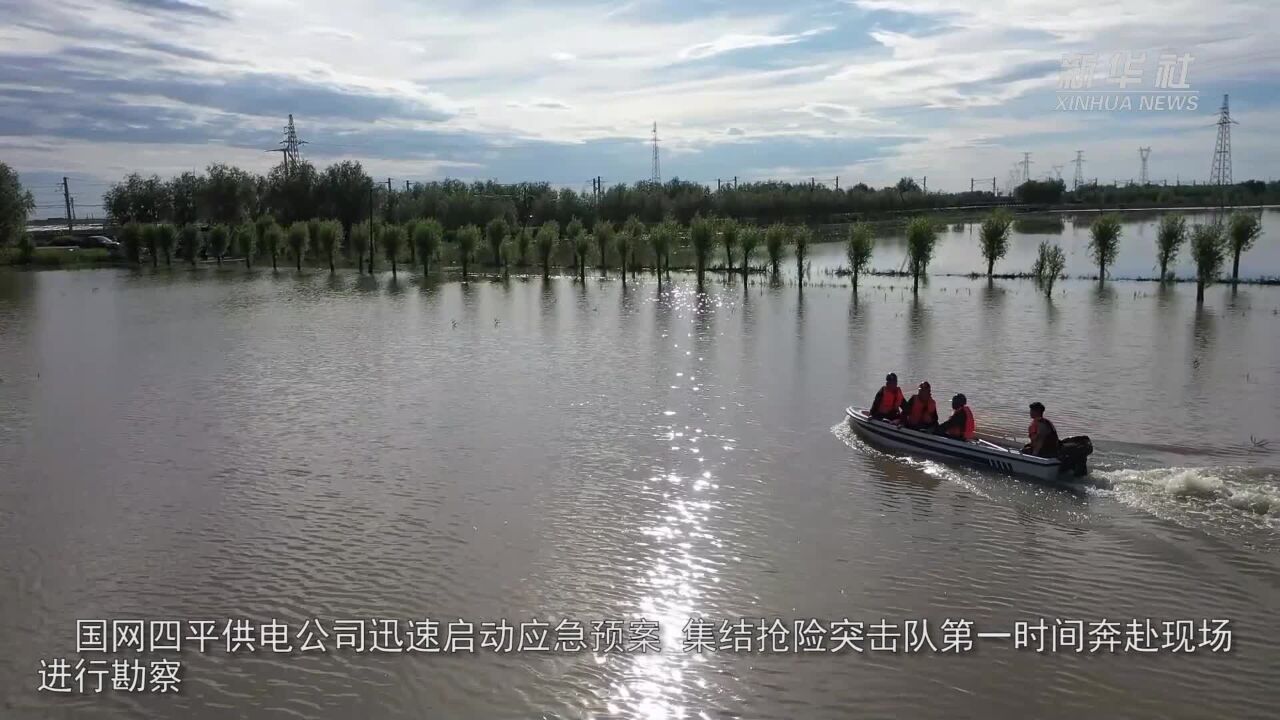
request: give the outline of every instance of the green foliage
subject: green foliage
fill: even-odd
[[[741,268],[744,278],[750,271],[750,264],[753,258],[753,255],[763,240],[763,231],[755,226],[744,226],[739,233],[739,241],[741,248],[742,261]]]
[[[463,280],[467,280],[469,264],[481,240],[481,231],[479,227],[474,225],[468,225],[458,230],[456,236],[459,256],[462,266]]]
[[[28,214],[35,209],[34,196],[23,188],[16,171],[12,170],[7,164],[0,162],[0,248],[15,242],[21,242],[25,237],[25,227]]]
[[[143,239],[143,228],[138,222],[129,222],[122,227],[119,234],[119,240],[130,263],[140,264]]]
[[[444,231],[440,223],[434,219],[428,219],[418,223],[415,227],[412,241],[417,249],[418,257],[424,268],[424,273],[429,271],[430,262],[435,256],[443,240]]]
[[[271,258],[273,270],[277,269],[277,262],[284,240],[284,233],[281,227],[272,219],[262,227],[262,233],[261,240],[262,250]]]
[[[491,251],[493,259],[493,263],[496,267],[501,264],[501,248],[509,232],[509,228],[505,218],[497,217],[489,221],[485,227],[485,237]]]
[[[351,226],[348,236],[348,248],[356,253],[358,268],[363,269],[364,265],[364,257],[366,256],[370,240],[370,227],[368,223],[360,222]]]
[[[304,257],[309,245],[310,237],[310,230],[307,222],[302,221],[292,223],[288,228],[287,235],[287,241],[290,252],[295,260],[297,270],[301,271],[301,265]]]
[[[1262,231],[1260,218],[1255,214],[1245,211],[1236,211],[1230,218],[1226,234],[1229,248],[1233,258],[1232,275],[1233,282],[1237,281],[1239,274],[1239,261],[1241,254],[1252,248]]]
[[[1047,296],[1051,296],[1054,284],[1061,275],[1065,267],[1065,253],[1059,245],[1043,240],[1038,247],[1037,258],[1033,266],[1032,273]]]
[[[863,221],[850,226],[846,247],[846,255],[852,277],[854,289],[857,289],[858,277],[868,269],[874,248],[874,235],[870,226]]]
[[[316,232],[316,246],[320,252],[324,254],[332,273],[335,269],[334,256],[339,248],[342,235],[342,228],[341,223],[335,220],[327,220],[319,223]]]
[[[1122,228],[1119,217],[1114,214],[1107,214],[1096,219],[1090,229],[1090,239],[1089,246],[1094,259],[1099,268],[1099,281],[1104,280],[1107,269],[1114,261],[1118,253],[1120,236]]]
[[[386,258],[391,263],[394,277],[397,270],[397,264],[398,258],[406,243],[405,238],[405,231],[401,226],[393,224],[384,227],[382,235],[382,240],[383,250]]]
[[[598,254],[598,263],[601,270],[605,269],[607,265],[608,250],[615,241],[615,232],[613,224],[605,220],[598,220],[593,224],[592,233]]]
[[[187,262],[194,266],[199,255],[202,244],[202,238],[198,227],[193,224],[187,224],[182,226],[179,235],[179,245],[181,256]]]
[[[28,233],[22,233],[19,238],[17,245],[19,261],[22,264],[30,264],[35,254],[35,244],[32,236]]]
[[[209,254],[212,254],[220,265],[223,258],[227,253],[230,236],[227,226],[223,225],[215,225],[210,229],[207,240],[207,247]]]
[[[690,242],[695,253],[697,278],[699,287],[703,285],[704,275],[708,257],[715,240],[716,223],[712,220],[698,215],[693,218],[689,230]]]
[[[725,251],[726,259],[726,268],[731,271],[733,270],[734,257],[734,252],[739,242],[740,230],[739,224],[734,220],[730,218],[726,218],[720,222],[720,242]]]
[[[156,174],[146,179],[136,173],[129,175],[121,182],[115,184],[103,195],[103,207],[108,217],[118,223],[154,223],[169,215],[171,211],[171,199],[168,192],[169,188]]]
[[[789,237],[789,230],[786,226],[776,222],[765,230],[765,246],[773,274],[777,274],[784,247]]]
[[[1197,270],[1197,299],[1202,301],[1204,288],[1216,282],[1221,274],[1227,251],[1227,242],[1220,224],[1215,223],[1194,226],[1190,239],[1190,251]]]
[[[231,233],[232,237],[231,244],[234,252],[238,252],[244,259],[246,268],[250,268],[258,245],[259,229],[256,225],[248,222],[244,222],[235,226]],[[264,224],[261,229],[265,231],[266,225]]]
[[[992,276],[995,263],[1006,255],[1009,244],[1009,233],[1013,220],[1012,215],[1006,210],[1001,208],[994,211],[982,221],[979,234],[981,252],[988,265],[988,277]]]
[[[152,260],[154,266],[158,264],[159,253],[158,250],[158,224],[147,224],[142,227],[142,232],[143,242]]]
[[[551,255],[559,239],[559,224],[553,220],[548,220],[539,228],[534,241],[536,251],[543,268],[544,278],[548,276]]]
[[[678,226],[673,219],[667,218],[650,231],[650,243],[654,256],[655,269],[661,278],[661,272],[665,268],[669,271],[669,260],[671,248],[676,242],[678,235]]]
[[[927,266],[931,261],[936,248],[938,232],[937,226],[931,218],[920,216],[916,216],[909,221],[906,228],[907,244],[907,257],[913,279],[913,292],[918,292],[919,280],[921,276],[927,274]]]
[[[514,240],[516,259],[519,265],[523,266],[528,264],[528,253],[532,240],[533,233],[529,228],[523,227],[515,235]]]
[[[812,238],[812,232],[807,226],[798,226],[793,233],[794,249],[797,265],[797,270],[799,281],[803,284],[806,273],[805,263],[807,256],[807,251]]]
[[[1064,181],[1060,179],[1050,180],[1028,180],[1017,187],[1014,191],[1015,199],[1022,203],[1043,204],[1052,204],[1060,202],[1066,190]]]
[[[587,262],[587,256],[590,250],[593,240],[592,236],[588,234],[580,224],[578,229],[572,236],[572,246],[581,279],[585,279],[585,269]]]
[[[171,265],[172,255],[177,239],[178,234],[177,229],[172,225],[167,223],[163,223],[155,226],[153,231],[154,237],[154,242],[160,254],[163,255],[167,266]]]
[[[1178,254],[1186,238],[1186,218],[1178,214],[1167,214],[1161,217],[1157,233],[1157,256],[1161,281],[1168,279],[1168,266],[1175,263]]]
[[[198,202],[202,216],[212,222],[225,225],[234,225],[251,216],[255,205],[258,183],[256,177],[243,170],[217,162],[207,168],[205,178],[200,187]]]

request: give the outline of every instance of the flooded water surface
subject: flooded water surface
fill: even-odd
[[[1212,287],[1200,308],[1189,284],[1065,281],[1049,301],[1029,282],[934,277],[915,300],[902,280],[865,279],[858,295],[831,276],[811,287],[714,278],[701,298],[687,277],[661,288],[647,275],[623,287],[616,277],[446,281],[230,269],[0,273],[0,695],[3,718],[421,718],[1272,717],[1278,700],[1275,610],[1280,606],[1280,287]],[[1031,399],[1045,402],[1061,433],[1094,437],[1093,488],[1073,493],[968,468],[897,457],[865,444],[842,422],[846,404],[867,405],[888,370],[910,387],[927,378],[939,399],[965,392],[984,432],[1017,440]],[[116,657],[75,652],[77,619],[209,620],[288,624],[293,652],[218,648],[148,655],[182,660],[180,693],[39,693],[41,660]],[[1115,651],[1015,648],[1017,622],[1096,621],[1195,620],[1194,653]],[[400,620],[430,619],[475,622],[475,652],[400,653],[335,647],[334,620]],[[784,639],[781,653],[730,626],[739,620],[864,624],[858,650],[806,652]],[[511,622],[582,622],[586,650],[499,652],[483,645],[480,622]],[[1230,651],[1199,644],[1202,619],[1230,620]],[[331,633],[326,652],[300,650],[299,630],[314,618]],[[620,621],[622,648],[593,647],[593,622]],[[969,622],[973,648],[948,653],[946,632]],[[710,626],[710,651],[686,651],[685,640]]]

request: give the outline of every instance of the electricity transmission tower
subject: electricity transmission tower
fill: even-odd
[[[1056,164],[1051,166],[1052,179],[1060,181],[1061,179],[1061,172],[1064,166],[1060,164]]]
[[[289,114],[287,124],[284,128],[284,138],[279,142],[279,147],[268,150],[267,152],[278,152],[282,153],[286,176],[290,176],[300,160],[300,146],[308,143],[304,140],[300,140],[295,129],[293,115]]]
[[[1139,151],[1141,162],[1141,169],[1139,183],[1140,185],[1145,186],[1149,184],[1148,163],[1149,156],[1151,151],[1151,147],[1140,147]]]
[[[1222,195],[1224,205],[1227,188],[1232,184],[1232,170],[1230,126],[1236,122],[1230,118],[1228,97],[1225,93],[1217,124],[1218,132],[1211,173],[1210,184],[1218,186]]]
[[[1082,171],[1084,160],[1082,150],[1077,150],[1076,157],[1074,161],[1075,171],[1073,182],[1073,190],[1078,190],[1080,186],[1084,183],[1083,170]]]
[[[1022,168],[1022,183],[1028,182],[1031,178],[1030,173],[1030,166],[1033,162],[1030,160],[1031,152],[1024,152],[1024,159],[1020,164]]]
[[[656,121],[652,128],[652,158],[651,181],[655,184],[661,185],[661,177],[659,155],[659,140]]]

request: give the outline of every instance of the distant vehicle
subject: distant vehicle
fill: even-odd
[[[95,235],[84,239],[80,244],[80,248],[97,248],[116,249],[120,247],[120,243],[108,237],[99,235]]]

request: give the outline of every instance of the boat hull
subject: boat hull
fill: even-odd
[[[898,427],[890,422],[870,418],[865,411],[848,408],[846,412],[852,427],[863,438],[881,447],[899,452],[985,467],[1004,473],[1050,483],[1076,484],[1082,480],[1064,469],[1057,458],[1044,458],[1028,455],[984,441],[968,442],[931,433]]]

